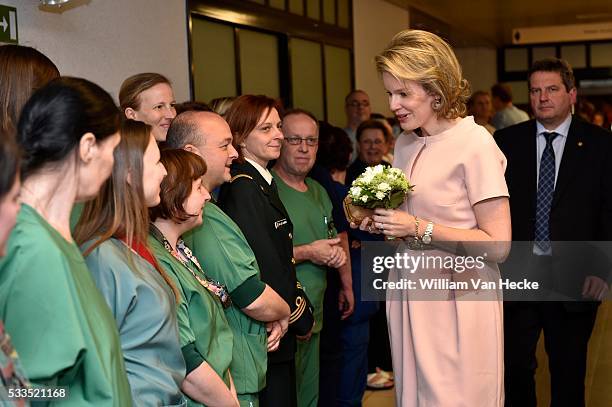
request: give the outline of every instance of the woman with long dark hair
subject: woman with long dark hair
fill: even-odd
[[[104,299],[96,287],[79,249],[72,239],[69,223],[70,212],[75,202],[93,198],[111,173],[113,162],[113,151],[120,140],[119,130],[120,114],[110,95],[98,86],[84,79],[64,77],[53,81],[35,93],[23,108],[18,127],[17,139],[24,153],[21,165],[23,183],[21,193],[22,206],[15,228],[9,240],[7,255],[0,263],[0,316],[12,338],[29,379],[37,385],[66,387],[72,405],[112,406],[131,404],[130,390],[122,357],[116,323]]]
[[[75,239],[82,249],[88,266],[98,287],[109,305],[117,323],[134,405],[185,405],[185,400],[180,390],[180,385],[185,375],[185,366],[179,342],[176,315],[176,304],[179,298],[178,290],[165,272],[155,261],[147,243],[149,222],[148,208],[157,205],[160,199],[160,184],[167,173],[160,161],[160,153],[149,125],[127,119],[122,125],[121,132],[122,140],[115,150],[113,172],[95,199],[86,203],[75,231]]]

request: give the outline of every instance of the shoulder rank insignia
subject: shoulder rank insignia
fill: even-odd
[[[250,176],[246,174],[237,174],[231,178],[230,183],[232,183],[236,180],[240,178],[247,178],[252,180],[253,178]]]

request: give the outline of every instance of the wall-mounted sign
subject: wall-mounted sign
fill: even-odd
[[[17,12],[15,7],[6,6],[0,4],[0,43],[9,43],[18,44],[17,16]]]
[[[529,44],[538,43],[579,41],[604,40],[612,39],[612,23],[608,22],[600,23],[569,25],[517,28],[513,30],[513,44]]]

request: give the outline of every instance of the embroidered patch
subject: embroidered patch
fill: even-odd
[[[278,229],[282,226],[288,223],[287,219],[285,217],[284,219],[277,221],[275,221],[274,225],[276,229]]]

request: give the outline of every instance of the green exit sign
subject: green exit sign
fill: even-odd
[[[17,12],[15,7],[0,5],[0,43],[9,43],[18,44],[17,16]]]

